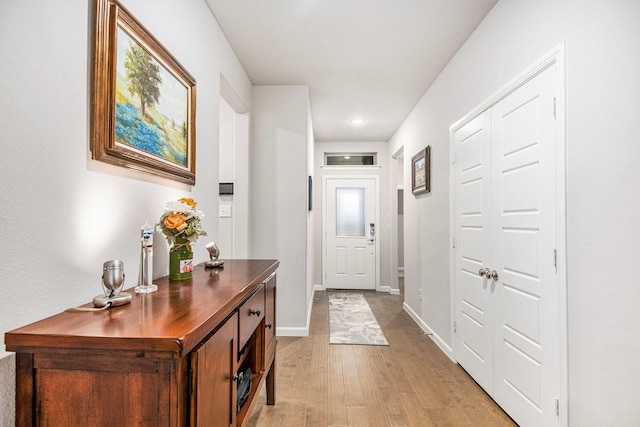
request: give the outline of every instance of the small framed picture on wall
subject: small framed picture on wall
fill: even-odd
[[[412,167],[412,194],[417,195],[430,192],[430,146],[428,146],[412,157],[411,165]]]

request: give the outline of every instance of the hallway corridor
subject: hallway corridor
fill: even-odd
[[[364,291],[365,296],[390,345],[382,346],[329,345],[328,332],[328,292],[316,292],[312,314],[309,337],[279,337],[276,364],[276,406],[267,406],[263,389],[248,423],[249,426],[298,427],[307,426],[411,426],[488,427],[515,426],[513,422],[457,364],[452,363],[403,310],[401,297],[378,292]]]

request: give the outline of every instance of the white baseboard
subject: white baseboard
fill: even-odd
[[[313,304],[315,296],[316,289],[316,285],[314,285],[309,299],[307,305],[308,309],[306,323],[306,335],[303,336],[309,336],[311,317],[313,308]]]
[[[400,290],[396,288],[392,288],[389,286],[382,286],[377,290],[380,292],[387,292],[392,295],[400,295]]]
[[[400,295],[400,290],[396,288],[392,288],[389,286],[381,286],[376,290],[382,292],[387,292],[393,295]],[[321,285],[314,285],[313,291],[326,291],[325,287]]]
[[[309,328],[297,327],[276,327],[276,336],[280,336],[301,337],[307,337],[309,334]]]
[[[453,362],[456,362],[454,358],[453,352],[452,348],[435,333],[406,303],[403,303],[403,308],[418,325],[436,344]]]

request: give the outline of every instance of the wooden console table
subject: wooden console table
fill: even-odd
[[[276,272],[279,262],[275,260],[225,260],[224,268],[207,269],[197,265],[192,279],[182,281],[156,280],[158,291],[150,294],[134,294],[131,304],[93,312],[64,312],[6,333],[5,342],[7,351],[16,352],[16,426],[50,425],[55,426],[240,426],[245,423],[257,392],[266,380],[268,404],[275,404],[275,312]],[[248,367],[252,370],[252,388],[248,399],[238,413],[236,406],[236,374]]]

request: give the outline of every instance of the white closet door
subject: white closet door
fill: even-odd
[[[555,66],[551,66],[494,106],[492,113],[492,243],[493,251],[491,268],[499,272],[494,299],[494,397],[514,419],[523,426],[549,426],[556,422],[555,403],[559,390],[559,323],[557,283],[555,264],[556,232],[556,188],[554,95],[556,74]]]
[[[557,231],[554,95],[556,90],[556,66],[552,65],[456,131],[454,135],[455,163],[454,168],[456,317],[457,324],[456,343],[456,359],[521,427],[557,425],[556,403],[559,393],[560,373],[558,292],[555,262]]]
[[[458,324],[457,343],[457,357],[459,362],[487,392],[491,393],[493,386],[492,338],[493,334],[492,307],[490,283],[479,275],[479,270],[490,264],[491,249],[490,242],[491,211],[490,202],[490,168],[491,118],[490,111],[486,111],[456,132],[454,138],[456,157],[455,168],[456,198],[455,207],[457,247],[456,254],[456,293],[459,299],[456,316]]]

